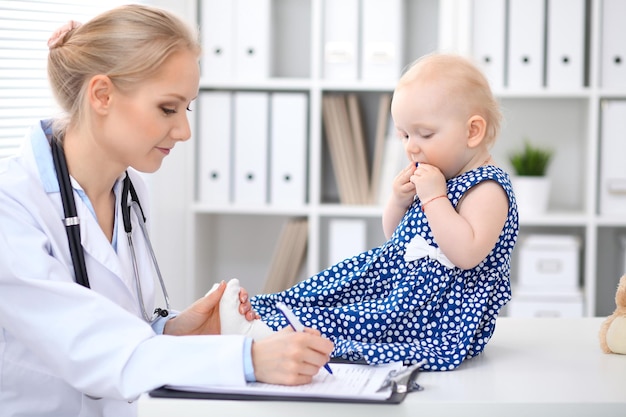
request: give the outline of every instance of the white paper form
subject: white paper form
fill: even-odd
[[[295,386],[276,385],[257,382],[249,383],[240,387],[212,386],[169,386],[168,388],[187,391],[233,394],[249,394],[271,396],[286,396],[319,398],[372,399],[387,399],[392,395],[391,386],[379,392],[378,391],[391,371],[397,371],[403,368],[402,362],[393,363],[373,366],[369,365],[338,363],[332,363],[332,375],[322,368],[310,384]]]

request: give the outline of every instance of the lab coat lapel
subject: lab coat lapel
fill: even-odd
[[[81,243],[86,256],[90,257],[96,262],[108,270],[122,281],[127,288],[133,292],[132,287],[132,270],[128,268],[124,258],[119,255],[105,236],[89,206],[79,197],[75,194],[75,199],[77,214],[80,219],[81,229]],[[119,197],[121,190],[119,179],[114,186],[115,200],[115,223],[122,223],[119,214]],[[72,187],[76,190],[83,192],[81,186],[71,177]],[[118,247],[125,245],[125,239],[120,241],[120,235],[118,232]],[[118,230],[123,227],[119,224],[116,227]]]
[[[107,269],[112,273],[123,281],[128,282],[127,274],[124,270],[121,262],[110,243],[101,229],[96,219],[86,204],[79,199],[76,200],[77,212],[81,226],[81,243],[86,256],[87,255]]]

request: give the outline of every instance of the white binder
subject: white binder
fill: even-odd
[[[230,1],[216,0],[206,0],[202,2],[201,13],[200,33],[203,50],[201,61],[201,66],[202,76],[210,80],[219,80],[231,78],[233,76],[235,48],[234,47],[235,3]]]
[[[603,100],[601,107],[600,179],[599,189],[600,207],[600,214],[605,215],[613,214],[623,216],[626,211],[626,166],[623,161],[626,154],[626,100]]]
[[[323,67],[323,77],[327,79],[358,80],[358,47],[359,25],[359,0],[323,0],[323,55],[322,59]]]
[[[269,106],[268,92],[244,92],[234,92],[234,204],[256,204],[261,205],[267,203],[268,148],[269,122],[268,110]]]
[[[505,77],[506,39],[506,0],[473,0],[472,9],[472,29],[471,52],[473,59],[486,76],[493,90],[498,91],[503,89]]]
[[[382,167],[380,175],[378,192],[376,196],[376,205],[384,206],[390,197],[392,192],[393,181],[400,171],[408,166],[409,162],[405,152],[403,143],[395,134],[388,134],[385,140]]]
[[[272,25],[271,18],[271,0],[236,0],[235,15],[237,19],[235,41],[236,48],[235,57],[235,70],[238,79],[260,79],[269,78],[271,74],[271,29]],[[225,4],[231,1],[224,1]]]
[[[509,0],[509,33],[508,68],[508,86],[515,90],[538,90],[543,86],[545,31],[545,0]]]
[[[305,93],[282,93],[276,92],[271,94],[270,127],[270,204],[277,205],[303,205],[306,201],[307,159],[308,105],[307,101],[308,97]]]
[[[228,204],[231,199],[232,123],[232,98],[231,93],[225,92],[208,91],[201,92],[198,98],[199,115],[198,120],[199,126],[197,139],[199,150],[198,170],[199,180],[199,202],[214,204]]]
[[[361,50],[360,57],[361,79],[366,80],[397,80],[401,74],[404,45],[403,40],[404,26],[403,0],[361,0],[361,14],[362,18],[361,25]]]
[[[329,219],[328,256],[329,265],[333,265],[347,258],[361,253],[366,250],[367,222],[362,219],[336,219]]]
[[[564,90],[572,90],[582,88],[584,84],[585,36],[585,0],[549,0],[547,21],[546,86],[551,89]]]
[[[602,20],[601,29],[602,33],[601,42],[601,77],[600,84],[605,89],[626,87],[626,26],[625,22],[626,18],[626,2],[622,0],[605,0],[601,3],[602,7]]]

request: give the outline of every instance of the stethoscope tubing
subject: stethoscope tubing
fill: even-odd
[[[127,172],[123,182],[123,187],[121,199],[121,206],[123,222],[129,246],[138,299],[143,317],[146,321],[152,323],[159,317],[164,317],[168,316],[170,308],[169,296],[145,225],[146,219],[137,195]],[[53,160],[60,189],[61,198],[65,216],[64,220],[75,276],[76,282],[86,288],[90,287],[80,235],[80,222],[78,217],[68,169],[63,149],[54,137],[50,140]],[[151,318],[146,312],[136,256],[132,236],[131,207],[134,211],[141,229],[160,284],[166,306],[166,309],[157,308]],[[130,202],[127,200],[130,194]]]
[[[170,308],[169,296],[167,292],[165,284],[150,240],[145,222],[139,221],[138,223],[142,232],[160,284],[166,306],[166,310],[156,309],[153,317],[150,317],[145,310],[145,304],[143,298],[143,293],[140,279],[139,281],[138,266],[132,239],[132,233],[127,231],[127,238],[131,253],[131,257],[135,274],[138,295],[143,316],[146,321],[152,321],[158,316],[166,317]],[[129,206],[134,210],[137,217],[143,216],[143,211],[137,201],[130,201]]]
[[[151,243],[145,222],[139,222],[140,228],[144,236],[146,244],[149,250],[150,255],[163,293],[164,301],[168,312],[170,309],[170,301],[168,293],[157,260],[156,256]],[[141,206],[137,202],[133,201],[132,204],[134,209],[137,215],[138,209],[141,210]],[[160,313],[163,317],[167,316],[167,314]]]
[[[63,150],[57,140],[53,138],[51,141],[53,161],[56,169],[64,213],[65,216],[64,221],[68,238],[68,242],[73,263],[76,282],[85,287],[90,288],[81,240],[80,229],[80,222],[78,217],[67,165]]]

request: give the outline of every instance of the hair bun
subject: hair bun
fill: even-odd
[[[48,40],[47,45],[49,49],[54,49],[54,48],[62,45],[65,39],[66,35],[75,29],[81,26],[81,23],[73,20],[71,20],[65,24],[57,29],[51,36]]]

